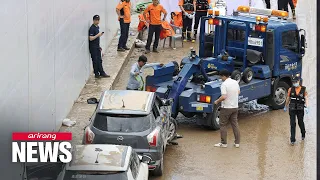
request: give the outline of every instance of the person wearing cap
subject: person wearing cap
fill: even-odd
[[[129,33],[129,29],[131,21],[131,4],[130,0],[121,0],[117,6],[116,9],[116,11],[118,15],[118,19],[120,23],[120,28],[121,34],[119,40],[118,47],[117,51],[123,51],[131,49],[129,48],[128,48],[126,44],[128,39]]]
[[[167,15],[167,11],[165,10],[161,4],[159,4],[159,0],[152,0],[153,3],[148,6],[144,11],[144,14],[145,18],[149,24],[149,29],[147,43],[145,49],[146,47],[146,52],[144,53],[148,54],[150,52],[150,48],[153,36],[155,33],[155,37],[153,45],[153,52],[159,53],[158,52],[157,48],[158,46],[160,36],[161,28],[162,21],[165,21]],[[149,19],[147,19],[146,14],[149,14]],[[164,15],[163,19],[161,19],[162,14],[164,14]]]
[[[195,9],[194,5],[193,0],[179,0],[179,4],[178,4],[180,8],[183,13],[183,20],[182,37],[184,41],[189,41],[193,40],[191,38],[192,27],[193,19],[194,16],[193,13]]]
[[[133,64],[130,71],[130,75],[126,90],[138,90],[143,91],[144,87],[143,74],[143,69],[157,65],[161,66],[162,68],[163,64],[157,63],[151,63],[147,64],[147,57],[143,55],[141,55],[136,63]]]
[[[102,49],[100,46],[100,38],[104,33],[105,32],[100,32],[99,27],[100,16],[99,15],[95,15],[93,18],[93,23],[90,28],[89,31],[89,51],[91,55],[95,77],[96,78],[101,78],[99,77],[105,78],[110,77],[110,76],[106,74],[103,68],[102,64],[102,60],[101,53]]]
[[[227,127],[229,123],[231,124],[233,131],[235,139],[234,146],[237,148],[241,147],[240,146],[240,134],[238,122],[238,102],[240,91],[240,87],[238,82],[237,81],[230,78],[230,72],[224,69],[219,72],[221,80],[223,81],[220,88],[221,88],[221,97],[214,102],[214,105],[218,107],[221,102],[220,115],[220,119],[219,124],[220,122],[220,128],[221,142],[214,145],[215,147],[219,147],[226,148],[227,146]]]
[[[295,135],[296,133],[296,118],[297,116],[299,126],[301,131],[301,135],[302,140],[304,140],[306,131],[305,132],[304,117],[304,113],[308,114],[308,94],[305,87],[300,85],[300,77],[296,77],[298,76],[292,78],[293,85],[290,89],[289,87],[288,94],[286,99],[286,103],[284,109],[286,113],[288,106],[289,108],[290,123],[291,129],[291,134],[290,141],[293,146],[296,141]]]
[[[211,1],[212,0],[194,0],[195,14],[194,32],[194,36],[192,42],[195,42],[197,36],[197,32],[200,20],[202,17],[207,16],[208,11],[210,7]]]

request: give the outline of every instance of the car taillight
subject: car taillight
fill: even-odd
[[[146,91],[151,92],[156,92],[157,88],[152,86],[147,86],[146,89]]]
[[[211,96],[201,95],[199,95],[198,94],[197,99],[198,102],[209,103],[211,102]]]
[[[159,129],[156,129],[148,135],[147,138],[149,145],[150,146],[157,146],[158,135],[159,133]]]
[[[92,143],[95,136],[95,134],[91,131],[89,127],[88,126],[85,130],[85,144],[91,144]]]

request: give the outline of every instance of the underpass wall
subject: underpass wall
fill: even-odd
[[[53,131],[58,130],[86,82],[92,70],[92,65],[88,50],[88,31],[91,24],[93,15],[98,14],[101,16],[100,25],[100,29],[106,33],[101,37],[101,47],[105,50],[109,45],[112,39],[115,35],[119,27],[115,8],[119,0],[4,0],[0,0],[0,20],[1,24],[0,33],[0,70],[0,116],[1,121],[0,130],[1,134],[0,141],[2,145],[9,144],[1,148],[0,157],[3,163],[0,164],[2,179],[20,179],[21,175],[21,164],[10,164],[8,168],[7,162],[11,162],[11,132],[16,131]]]

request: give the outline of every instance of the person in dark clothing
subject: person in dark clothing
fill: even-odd
[[[281,10],[289,12],[288,8],[288,4],[289,4],[292,11],[293,19],[296,19],[295,11],[295,7],[292,0],[278,0],[278,10]]]
[[[271,8],[270,1],[271,0],[265,0],[267,10],[268,9],[270,9]]]
[[[195,15],[194,32],[194,36],[192,42],[195,42],[197,36],[197,32],[199,24],[201,17],[207,16],[208,9],[210,8],[211,0],[194,0],[194,5],[196,12],[195,10]]]
[[[178,4],[183,14],[183,30],[182,28],[183,33],[182,34],[184,41],[191,41],[191,37],[192,27],[193,19],[194,5],[193,0],[180,0]],[[185,33],[188,36],[186,37],[185,38]]]
[[[291,134],[290,141],[293,146],[296,141],[295,137],[296,131],[296,116],[298,120],[298,124],[300,128],[302,136],[302,140],[304,140],[306,131],[305,132],[304,117],[304,113],[308,114],[308,101],[306,87],[300,85],[300,78],[298,77],[294,77],[292,81],[293,81],[293,87],[289,88],[285,106],[284,109],[285,113],[287,110],[288,105],[289,107],[289,114],[290,118]]]
[[[100,20],[100,16],[99,15],[95,15],[93,18],[93,23],[90,28],[89,31],[89,49],[91,56],[93,64],[94,74],[95,74],[95,78],[100,78],[100,77],[104,78],[109,77],[111,76],[107,75],[103,69],[102,62],[101,52],[102,50],[100,46],[100,37],[105,33],[103,32],[99,32],[99,27],[98,25]]]
[[[120,27],[121,35],[119,39],[118,47],[117,51],[121,51],[130,50],[126,45],[128,39],[129,33],[129,29],[131,21],[131,4],[130,0],[121,0],[117,6],[116,9],[116,11],[118,15],[118,19],[120,23]]]

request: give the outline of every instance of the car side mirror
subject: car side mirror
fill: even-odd
[[[87,98],[87,103],[90,104],[97,104],[100,102],[96,99],[98,98],[89,98],[88,100]]]
[[[152,158],[150,156],[144,155],[141,157],[141,162],[148,164],[152,161]]]

